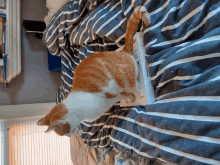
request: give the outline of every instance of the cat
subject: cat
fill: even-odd
[[[54,130],[58,135],[62,136],[64,135],[69,137],[74,134],[77,127],[82,120],[93,120],[97,118],[117,102],[123,99],[129,98],[133,98],[133,102],[138,92],[137,74],[138,70],[137,65],[133,56],[133,35],[137,32],[139,23],[141,19],[142,19],[147,27],[150,23],[150,16],[144,6],[140,6],[135,8],[127,23],[125,38],[125,44],[121,52],[116,51],[95,53],[86,58],[75,68],[75,72],[71,91],[65,96],[63,101],[55,106],[46,116],[40,119],[37,123],[38,126],[44,125],[49,126],[46,132]]]

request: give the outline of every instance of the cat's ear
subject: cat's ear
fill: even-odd
[[[58,121],[68,113],[68,111],[64,104],[60,104],[62,103],[55,105],[49,113],[44,117],[40,119],[37,123],[37,125],[41,126],[45,125],[49,126],[54,119],[54,121],[56,120]],[[51,122],[52,117],[53,119]]]
[[[57,128],[58,127],[62,126],[64,125],[60,122],[56,120],[57,121],[52,121],[49,126],[47,130],[45,131],[46,133],[51,131]]]
[[[42,118],[37,122],[37,125],[41,126],[45,125],[49,125],[50,123],[50,122],[46,117],[46,116]]]

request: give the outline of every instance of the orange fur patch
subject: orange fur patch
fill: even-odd
[[[141,19],[141,15],[143,14],[141,10],[141,6],[136,8],[130,17],[127,24],[125,39],[125,44],[122,52],[102,52],[93,54],[89,56],[82,61],[79,66],[76,67],[75,72],[72,91],[82,91],[92,93],[102,93],[102,87],[109,85],[107,84],[111,79],[108,74],[110,74],[114,79],[120,87],[125,88],[125,81],[127,81],[130,88],[132,88],[136,85],[135,82],[135,68],[134,62],[129,55],[133,54],[133,42],[133,37],[136,32],[138,28],[138,25]]]
[[[121,92],[120,94],[124,96],[124,97],[133,96],[134,94],[133,93]]]
[[[117,95],[112,94],[108,93],[105,93],[106,97],[109,98],[115,98]]]
[[[73,83],[73,87],[71,91],[82,91],[92,93],[101,93],[102,89],[102,87],[107,86],[109,82],[111,79],[108,74],[110,74],[120,87],[125,88],[125,83],[127,80],[129,88],[133,88],[136,84],[135,85],[136,81],[135,68],[134,62],[130,55],[124,52],[99,52],[101,53],[96,53],[89,56],[81,62],[79,66],[76,67],[75,72]]]

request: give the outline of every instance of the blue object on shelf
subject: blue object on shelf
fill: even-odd
[[[4,14],[0,14],[0,17],[6,18],[6,15]]]
[[[51,54],[50,53],[48,49],[48,67],[49,71],[61,72],[61,57],[55,56]]]
[[[4,75],[5,87],[7,87],[7,62],[8,56],[6,53],[3,57],[4,69]]]
[[[8,58],[8,54],[5,54],[6,52],[5,48],[6,44],[5,30],[6,26],[6,15],[2,14],[0,14],[0,17],[4,18],[3,19],[3,36],[2,51],[3,58],[4,72],[4,76],[5,86],[6,88],[8,83],[7,82],[7,65],[8,61],[7,63]]]

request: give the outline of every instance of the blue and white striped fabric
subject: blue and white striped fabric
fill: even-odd
[[[174,163],[183,165],[187,164],[191,164],[195,165],[199,164],[220,164],[220,0],[136,0],[133,5],[131,0],[108,0],[104,1],[92,0],[76,0],[70,2],[66,5],[55,15],[47,29],[45,30],[43,39],[48,48],[53,55],[61,56],[62,68],[62,84],[57,95],[57,103],[61,102],[63,98],[71,89],[74,76],[74,69],[81,61],[89,55],[95,52],[116,50],[124,44],[124,36],[127,20],[130,16],[135,6],[142,4],[146,7],[151,16],[151,25],[147,28],[142,22],[139,29],[144,32],[144,42],[146,50],[146,59],[150,66],[150,73],[152,85],[153,85],[157,102],[152,105],[141,106],[126,108],[120,108],[117,104],[95,121],[83,121],[78,128],[77,132],[88,147],[105,148],[112,147],[121,152],[128,152],[133,156],[152,159],[156,158],[166,162]]]

